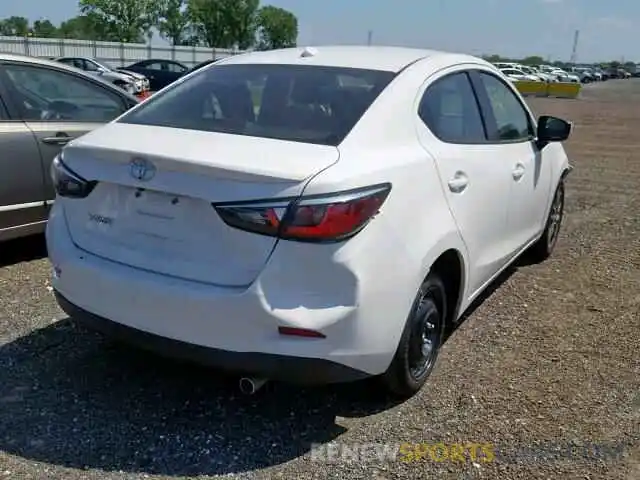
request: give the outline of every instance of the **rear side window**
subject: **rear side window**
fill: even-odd
[[[461,72],[446,76],[437,80],[427,88],[421,101],[419,109],[419,115],[422,120],[433,133],[437,137],[444,142],[467,144],[486,142],[485,132],[477,101],[467,74]]]
[[[393,72],[332,67],[259,64],[223,64],[205,70],[144,103],[141,107],[121,118],[119,122],[260,137],[338,146],[381,92],[395,76]]]

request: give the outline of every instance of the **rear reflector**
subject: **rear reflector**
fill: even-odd
[[[326,336],[320,332],[308,329],[297,328],[289,327],[278,327],[278,330],[281,335],[296,336],[300,337],[313,338],[326,338]]]

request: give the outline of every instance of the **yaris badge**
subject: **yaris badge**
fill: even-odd
[[[139,181],[148,181],[154,177],[156,172],[156,167],[152,163],[147,160],[143,158],[134,158],[130,163],[130,173],[133,178]]]

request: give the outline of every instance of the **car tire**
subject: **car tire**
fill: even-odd
[[[533,261],[537,263],[543,262],[550,257],[557,243],[564,215],[565,193],[564,179],[562,179],[557,186],[546,223],[544,231],[541,237],[530,248],[528,253]]]
[[[397,350],[389,368],[382,377],[383,382],[387,390],[394,395],[404,398],[411,397],[421,389],[434,368],[446,329],[447,310],[446,291],[444,283],[437,274],[431,273],[422,284],[417,294],[406,322]]]

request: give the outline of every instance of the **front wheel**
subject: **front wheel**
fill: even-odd
[[[536,263],[542,262],[551,256],[557,242],[564,214],[564,199],[565,195],[564,180],[561,180],[556,190],[547,220],[544,232],[538,241],[532,245],[528,252]]]
[[[444,284],[437,274],[430,274],[420,287],[415,299],[400,340],[396,353],[388,370],[382,377],[384,384],[391,393],[406,398],[411,396],[420,390],[433,370],[444,336],[446,321],[446,292]]]

